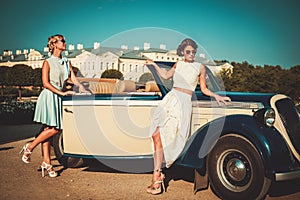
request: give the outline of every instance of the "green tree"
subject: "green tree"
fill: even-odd
[[[78,68],[74,66],[73,65],[73,70],[76,77],[84,77],[79,69],[80,68]]]
[[[40,87],[41,89],[42,85],[42,69],[40,68],[35,68],[37,69],[33,69],[31,74],[32,78],[32,82],[31,85],[35,87]]]
[[[288,94],[294,101],[299,102],[300,100],[300,65],[298,66],[293,67],[289,70],[285,71],[286,72],[282,74],[282,86],[280,92],[284,94]]]
[[[9,67],[5,66],[1,66],[3,67],[0,67],[0,82],[1,92],[1,96],[4,96],[4,91],[3,91],[5,86],[7,86],[9,81],[8,78],[9,78],[8,73],[9,75]]]
[[[115,69],[109,69],[107,70],[106,70],[102,73],[101,78],[112,78],[123,79],[123,74],[119,71]]]
[[[282,69],[279,65],[275,66],[265,65],[263,67],[259,66],[255,67],[248,63],[247,62],[239,63],[232,62],[231,64],[234,68],[233,69],[233,73],[231,74],[226,70],[221,71],[221,76],[224,82],[225,87],[227,91],[253,92],[274,93],[281,93],[286,95],[292,98],[295,102],[299,104],[300,100],[300,65],[292,67],[291,69]]]
[[[253,69],[254,67],[246,62],[240,63],[234,63],[234,62],[230,64],[235,68],[233,68],[233,72],[231,75],[228,70],[222,70],[220,74],[224,82],[225,88],[226,90],[231,91],[243,91],[247,92],[250,91],[251,86],[250,88],[249,82],[253,81]]]
[[[139,83],[145,83],[149,81],[153,81],[154,79],[152,73],[147,72],[147,73],[142,74],[139,79]]]
[[[11,69],[10,75],[12,82],[10,82],[10,85],[14,86],[18,86],[18,95],[20,99],[22,96],[22,87],[27,86],[32,86],[32,80],[33,78],[32,73],[33,69],[30,67],[26,65],[22,64],[16,64],[18,65],[14,65]]]

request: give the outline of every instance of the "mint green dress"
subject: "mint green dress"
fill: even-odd
[[[38,98],[35,110],[34,121],[49,126],[54,127],[57,129],[62,129],[62,96],[59,95],[45,88],[40,94]],[[49,76],[49,82],[55,87],[60,90],[63,88],[64,81],[67,80],[70,74],[69,61],[64,56],[62,59],[52,55],[52,56],[47,59],[50,67]]]

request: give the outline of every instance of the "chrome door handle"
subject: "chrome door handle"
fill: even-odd
[[[73,111],[69,110],[66,108],[63,110],[68,113],[73,113]]]

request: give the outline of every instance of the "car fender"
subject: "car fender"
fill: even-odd
[[[206,166],[206,157],[217,142],[218,138],[227,134],[234,134],[238,137],[241,137],[251,142],[255,147],[261,156],[264,166],[266,176],[274,181],[274,173],[281,170],[288,169],[292,162],[292,157],[288,148],[283,138],[277,130],[273,127],[267,127],[256,120],[253,116],[245,115],[231,115],[216,119],[198,129],[188,140],[183,151],[175,163],[179,165],[200,169]]]

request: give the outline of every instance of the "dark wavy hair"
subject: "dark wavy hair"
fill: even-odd
[[[198,44],[197,46],[196,42],[189,38],[185,38],[187,39],[184,39],[178,47],[177,50],[177,55],[179,56],[183,56],[183,54],[182,53],[186,46],[192,46],[196,51],[198,47]]]

